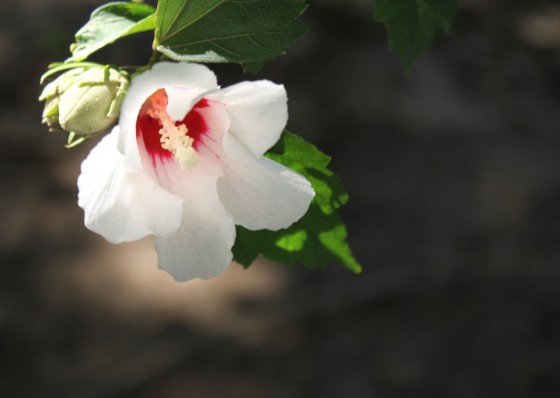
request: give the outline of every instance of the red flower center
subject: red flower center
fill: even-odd
[[[186,151],[197,152],[204,136],[208,131],[208,126],[199,109],[210,106],[208,101],[204,98],[197,102],[181,121],[173,121],[167,112],[168,96],[164,89],[159,89],[146,99],[139,112],[136,124],[136,133],[138,141],[142,141],[155,166],[157,160],[171,160],[175,158],[181,162],[181,157],[185,156]]]

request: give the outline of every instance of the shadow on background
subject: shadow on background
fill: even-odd
[[[39,77],[50,62],[64,59],[72,36],[100,1],[24,0],[4,8],[0,17],[0,250],[0,396],[9,398],[46,397],[181,397],[475,397],[479,398],[554,397],[560,396],[560,133],[560,8],[552,1],[464,0],[452,37],[439,37],[434,49],[414,66],[412,79],[405,79],[398,58],[387,52],[384,28],[372,22],[369,0],[315,0],[304,18],[311,32],[257,76],[285,84],[290,98],[290,129],[304,136],[334,157],[332,167],[341,176],[352,199],[343,211],[355,253],[365,266],[359,277],[335,265],[324,270],[290,269],[260,260],[247,271],[236,265],[213,281],[178,284],[157,268],[152,240],[114,247],[83,227],[82,214],[76,203],[76,181],[80,165],[95,141],[70,151],[63,148],[65,137],[51,134],[40,124]],[[151,37],[145,34],[100,54],[100,58],[123,64],[147,62]],[[246,78],[237,66],[215,66],[223,87]]]

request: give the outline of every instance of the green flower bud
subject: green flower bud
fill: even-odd
[[[92,137],[109,129],[115,124],[118,118],[121,104],[129,84],[127,74],[111,67],[101,67],[75,68],[67,71],[45,87],[39,99],[45,101],[45,108],[43,114],[43,122],[47,124],[51,130],[64,130],[86,138]]]
[[[55,80],[46,85],[39,98],[40,101],[45,101],[45,107],[42,115],[43,119],[42,121],[48,125],[51,131],[60,131],[62,129],[59,123],[59,107],[60,97],[74,82],[75,78],[86,70],[83,68],[74,68],[61,75]]]

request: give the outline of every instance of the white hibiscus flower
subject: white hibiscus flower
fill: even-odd
[[[287,99],[284,87],[267,81],[243,82],[224,89],[219,89],[214,73],[202,65],[184,63],[158,63],[150,70],[134,78],[122,106],[120,121],[110,134],[97,144],[83,163],[78,183],[79,193],[78,205],[85,210],[85,223],[88,228],[114,243],[138,240],[149,235],[156,235],[159,266],[179,281],[216,276],[227,268],[232,259],[231,249],[235,240],[235,223],[251,230],[286,228],[305,214],[314,195],[311,184],[299,174],[263,156],[266,151],[277,142],[287,122]]]

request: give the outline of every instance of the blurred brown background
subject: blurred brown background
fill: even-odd
[[[451,37],[439,37],[434,49],[414,66],[412,78],[405,80],[398,58],[387,51],[385,29],[373,21],[369,0],[314,0],[304,18],[311,32],[257,76],[285,84],[290,98],[290,128],[335,157],[331,166],[341,176],[352,199],[343,212],[355,253],[365,266],[359,277],[336,265],[323,270],[289,268],[259,260],[247,272],[237,265],[215,280],[178,284],[157,268],[152,240],[114,247],[84,228],[76,199],[76,180],[81,162],[95,142],[68,151],[63,148],[65,137],[51,134],[40,124],[39,77],[49,62],[66,59],[72,36],[101,0],[24,0],[1,3],[0,23],[0,396],[7,398],[47,397],[174,398],[254,397],[387,398],[415,397],[500,398],[560,396],[560,33],[560,7],[556,1],[464,0]],[[145,64],[149,56],[150,35],[140,35],[99,54],[99,59],[122,64]],[[237,66],[215,66],[223,86],[246,78]]]

